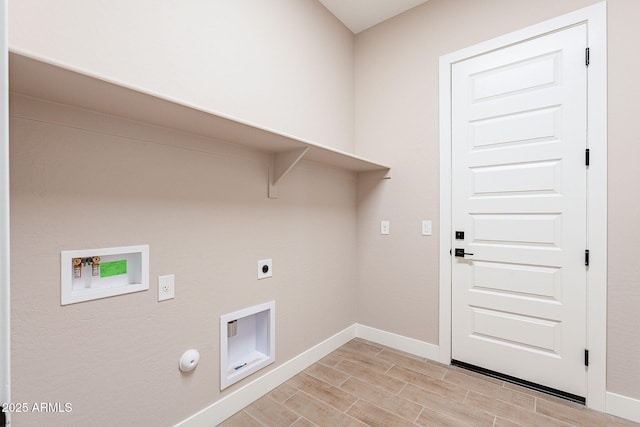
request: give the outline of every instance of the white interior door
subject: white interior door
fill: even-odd
[[[586,396],[586,368],[583,361],[586,344],[586,301],[587,269],[585,265],[587,200],[585,155],[587,128],[587,68],[585,62],[587,28],[582,24],[452,64],[452,232],[465,231],[464,239],[454,239],[454,248],[460,248],[470,255],[452,258],[452,358],[467,363],[581,396]]]

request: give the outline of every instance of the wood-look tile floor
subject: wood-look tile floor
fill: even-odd
[[[306,426],[497,426],[640,426],[636,423],[588,409],[583,406],[461,369],[433,362],[374,343],[359,339],[354,339],[222,423],[223,427]]]

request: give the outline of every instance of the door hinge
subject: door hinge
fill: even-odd
[[[586,349],[584,351],[584,365],[588,367],[589,365],[589,351],[590,350]]]
[[[585,151],[585,165],[588,166],[590,165],[590,149],[587,148]]]
[[[588,66],[589,66],[590,62],[590,49],[587,47],[585,50],[585,65]]]
[[[585,266],[589,266],[589,250],[587,250],[589,249],[585,250]]]

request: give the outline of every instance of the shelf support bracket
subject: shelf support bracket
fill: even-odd
[[[304,156],[310,148],[310,146],[279,153],[273,153],[269,170],[269,198],[273,199],[278,198],[278,184],[294,167]]]

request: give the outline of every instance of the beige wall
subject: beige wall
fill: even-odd
[[[608,146],[608,172],[608,234],[608,372],[608,390],[640,400],[640,336],[637,329],[640,324],[640,264],[634,255],[640,236],[640,228],[635,224],[640,215],[640,194],[636,186],[640,181],[640,170],[636,161],[640,156],[640,147],[637,142],[637,137],[640,133],[640,122],[638,118],[638,100],[640,96],[640,84],[636,74],[629,71],[640,69],[640,59],[635,55],[630,55],[640,38],[640,27],[636,18],[640,15],[640,2],[625,0],[609,0],[608,15]]]
[[[24,49],[85,70],[184,101],[301,138],[347,151],[353,151],[353,34],[316,0],[235,0],[231,1],[169,0],[72,0],[58,1],[21,0],[9,2],[9,43],[11,48]]]
[[[12,393],[16,402],[72,402],[72,414],[15,414],[15,426],[70,425],[172,425],[219,399],[219,315],[275,299],[276,303],[276,363],[263,373],[355,323],[356,179],[355,174],[307,162],[300,165],[282,182],[278,200],[267,199],[268,158],[266,154],[93,114],[11,96],[11,147]],[[110,247],[135,244],[150,244],[150,291],[60,307],[60,250]],[[157,276],[174,273],[176,277],[176,299],[158,303]],[[201,351],[201,363],[191,375],[181,374],[177,367],[180,355],[191,347]],[[257,281],[257,260],[273,257],[274,278]],[[255,375],[225,390],[226,394],[254,379]]]
[[[538,0],[431,0],[423,5],[356,36],[356,152],[360,155],[383,159],[393,166],[392,179],[372,188],[375,178],[359,181],[358,234],[359,320],[364,324],[436,344],[438,340],[438,233],[439,191],[438,62],[439,56],[594,3],[596,0]],[[628,184],[640,181],[640,170],[635,164],[640,152],[633,139],[640,131],[635,104],[640,94],[640,85],[632,72],[640,65],[636,55],[630,54],[640,36],[640,29],[635,18],[640,14],[640,2],[625,0],[608,0],[609,88],[609,193],[608,366],[607,387],[609,391],[640,399],[640,343],[636,329],[640,322],[640,273],[635,256],[635,244],[640,238],[640,228],[633,225],[640,212],[640,199]],[[434,237],[419,237],[421,219],[434,219]],[[380,236],[378,222],[381,218],[391,220],[391,236]]]

